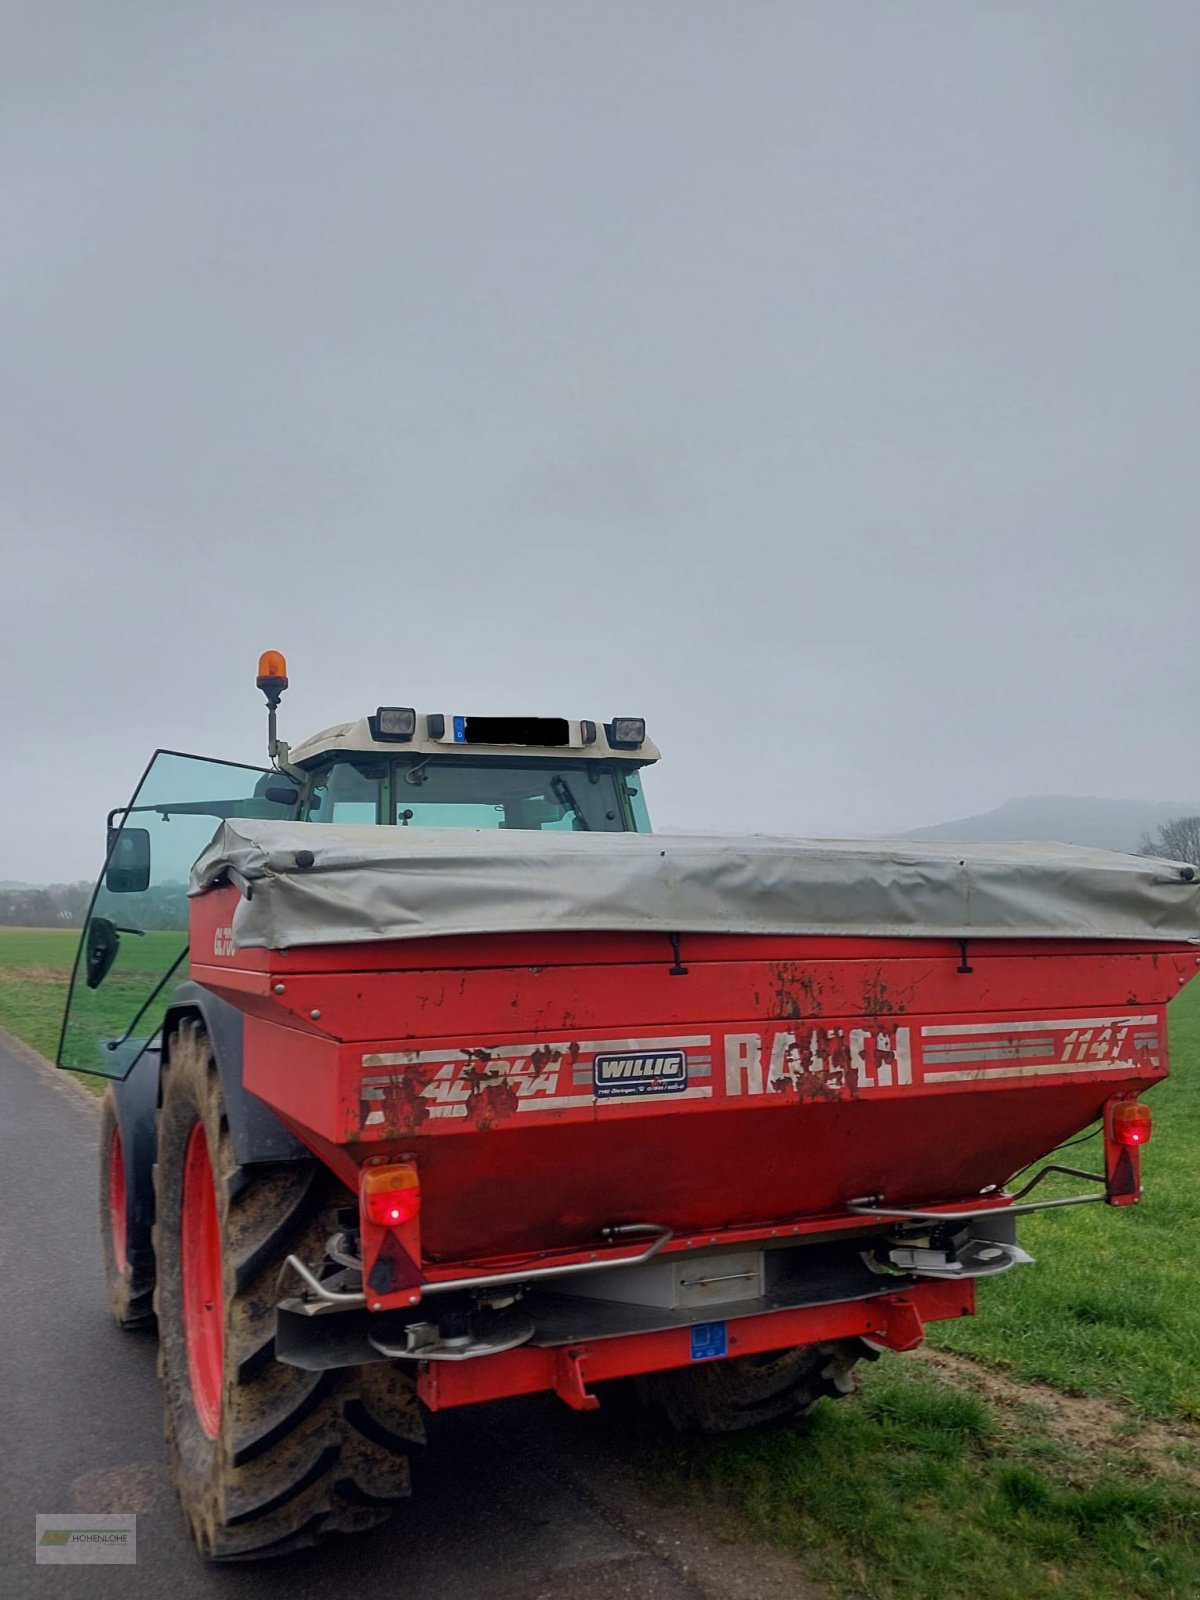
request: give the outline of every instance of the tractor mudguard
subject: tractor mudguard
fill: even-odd
[[[169,1039],[180,1018],[198,1015],[203,1023],[217,1064],[234,1153],[239,1165],[312,1160],[311,1152],[289,1132],[264,1102],[243,1087],[243,1052],[244,1018],[241,1012],[198,983],[187,981],[175,987],[163,1023],[163,1039]],[[158,1100],[158,1057],[155,1053],[155,1108]],[[133,1070],[136,1074],[149,1055],[149,1051]]]
[[[126,1216],[126,1252],[136,1278],[139,1269],[153,1271],[152,1231],[155,1213],[153,1183],[161,1049],[153,1045],[146,1048],[125,1078],[112,1083],[123,1154],[127,1197]]]

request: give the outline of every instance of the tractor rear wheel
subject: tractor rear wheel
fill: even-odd
[[[387,1519],[395,1502],[410,1493],[410,1452],[423,1442],[423,1423],[411,1379],[389,1363],[311,1373],[277,1361],[274,1351],[275,1284],[288,1253],[316,1261],[335,1226],[331,1211],[350,1197],[316,1161],[241,1168],[235,1161],[215,1062],[203,1028],[189,1021],[173,1036],[164,1075],[157,1137],[155,1250],[158,1267],[155,1300],[159,1329],[159,1370],[177,1491],[200,1553],[209,1559],[240,1559],[286,1553],[334,1532],[361,1530]]]
[[[730,1433],[763,1426],[797,1421],[808,1415],[822,1398],[841,1398],[856,1391],[852,1370],[860,1358],[873,1359],[878,1353],[860,1340],[852,1339],[778,1352],[731,1358],[649,1375],[637,1380],[642,1403],[660,1408],[675,1429],[712,1434]]]
[[[154,1319],[153,1297],[154,1273],[139,1258],[140,1252],[130,1252],[130,1209],[132,1201],[123,1140],[116,1107],[115,1091],[111,1085],[106,1090],[101,1105],[99,1154],[99,1211],[102,1263],[106,1295],[111,1314],[120,1327],[130,1329],[151,1324]]]

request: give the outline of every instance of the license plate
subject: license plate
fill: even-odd
[[[696,1361],[724,1357],[727,1353],[728,1344],[727,1335],[727,1324],[723,1322],[693,1325],[690,1331],[691,1339],[691,1360]]]

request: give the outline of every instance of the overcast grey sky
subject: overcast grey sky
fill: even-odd
[[[285,649],[293,675],[283,720],[293,739],[386,701],[456,711],[646,716],[665,756],[648,794],[660,825],[821,832],[887,831],[986,808],[1016,792],[1200,797],[1197,492],[1200,487],[1200,8],[1191,1],[897,3],[503,0],[304,4],[11,0],[4,8],[0,169],[0,671],[7,824],[0,836],[0,879],[92,875],[108,806],[122,802],[154,745],[258,761],[265,721],[252,678],[260,649]]]

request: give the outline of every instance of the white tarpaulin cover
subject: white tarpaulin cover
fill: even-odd
[[[277,948],[373,940],[524,931],[635,931],[748,934],[1200,941],[1200,874],[1182,864],[1058,844],[955,844],[880,840],[816,841],[765,836],[683,836],[350,826],[240,819],[225,822],[192,870],[191,894],[202,892],[230,870],[252,894],[240,898],[233,920],[234,946]]]

